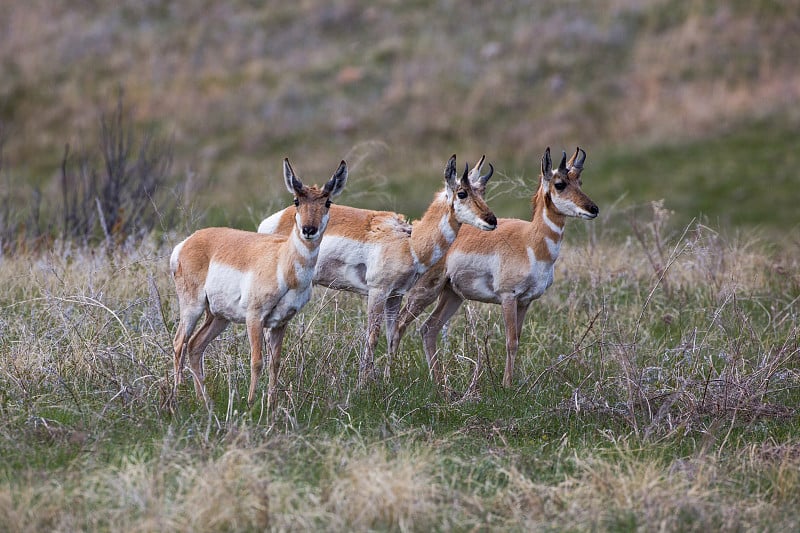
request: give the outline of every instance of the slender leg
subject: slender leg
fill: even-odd
[[[515,360],[518,347],[519,337],[519,333],[521,330],[521,324],[518,320],[518,307],[516,299],[513,295],[504,295],[501,302],[505,326],[506,348],[506,362],[503,383],[503,387],[511,387]]]
[[[179,325],[173,342],[174,354],[174,369],[175,373],[174,380],[174,388],[173,392],[176,393],[178,386],[182,383],[183,379],[182,373],[185,362],[187,346],[198,321],[204,310],[204,307],[196,308],[188,307],[181,309]],[[205,321],[208,322],[210,318],[208,316]]]
[[[215,339],[227,326],[229,321],[219,317],[215,317],[208,313],[205,322],[201,328],[192,338],[187,345],[187,350],[191,368],[194,379],[195,390],[198,400],[202,400],[208,403],[208,399],[204,385],[204,360],[203,355],[205,350],[209,343]]]
[[[409,324],[419,316],[428,306],[434,302],[441,291],[446,280],[444,260],[440,260],[420,278],[406,295],[405,304],[400,312],[397,322],[397,332],[391,342],[389,349],[392,354],[397,353],[400,342]]]
[[[280,363],[282,344],[286,325],[282,325],[268,330],[267,335],[267,342],[269,362],[268,405],[268,410],[270,410],[277,404],[277,396],[278,378],[280,367]]]
[[[397,346],[395,339],[397,336],[397,321],[402,301],[402,295],[393,295],[387,299],[384,312],[385,320],[387,343],[387,360],[384,372],[384,378],[389,380],[394,354],[394,350]]]
[[[436,346],[438,334],[444,326],[458,309],[463,301],[462,298],[449,288],[446,284],[442,291],[435,309],[423,324],[420,329],[423,340],[423,346],[432,376],[437,385],[444,386],[441,366],[438,359],[438,354]]]
[[[263,327],[259,318],[255,316],[248,316],[246,320],[246,327],[251,349],[251,377],[248,398],[248,404],[251,408],[254,402],[257,382],[263,367],[262,347],[263,335]]]
[[[367,379],[374,377],[374,352],[377,344],[381,326],[383,319],[387,296],[382,289],[370,289],[368,296],[368,316],[367,339],[364,355],[360,364],[359,375],[359,386],[364,384]]]
[[[518,303],[517,308],[517,339],[518,343],[521,338],[521,334],[523,327],[525,318],[530,305],[530,302],[527,306],[521,303]]]

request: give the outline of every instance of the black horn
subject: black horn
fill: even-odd
[[[494,168],[492,164],[490,162],[489,164],[490,169],[487,174],[480,176],[479,182],[484,185],[492,176],[494,172]]]
[[[579,147],[576,148],[576,153],[574,158],[573,167],[582,171],[586,156],[586,152]]]
[[[558,168],[559,172],[566,172],[567,168],[566,164],[567,162],[567,155],[565,151],[562,151],[562,159],[560,163]]]

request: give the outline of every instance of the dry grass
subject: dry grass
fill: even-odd
[[[78,477],[56,485],[29,480],[15,490],[0,490],[0,526],[7,531],[69,530],[73,529],[142,531],[205,531],[266,529],[289,530],[327,529],[331,530],[395,528],[404,531],[423,529],[434,522],[442,502],[434,497],[439,488],[431,477],[433,471],[429,461],[417,454],[396,454],[383,447],[359,452],[346,443],[321,441],[313,447],[327,456],[321,466],[329,471],[317,486],[299,480],[281,479],[278,474],[282,460],[272,449],[274,444],[252,447],[236,443],[221,446],[219,457],[199,457],[191,452],[163,449],[157,459],[127,458],[118,466],[88,468]]]
[[[535,304],[523,334],[516,388],[505,392],[497,386],[504,338],[495,306],[473,306],[451,325],[445,356],[454,386],[465,385],[472,378],[471,360],[487,356],[487,371],[476,380],[479,396],[452,403],[433,394],[417,337],[407,338],[393,381],[363,390],[355,389],[358,356],[363,346],[364,305],[360,299],[321,290],[290,328],[279,409],[274,418],[244,408],[248,345],[242,328],[231,327],[207,352],[208,386],[218,408],[210,413],[194,402],[190,387],[179,390],[180,410],[173,415],[161,409],[171,384],[170,342],[177,306],[166,268],[167,251],[147,242],[106,250],[59,245],[53,253],[3,258],[0,282],[6,289],[0,304],[0,451],[5,459],[0,481],[0,529],[11,531],[65,530],[198,531],[241,530],[402,530],[497,528],[516,530],[739,530],[796,528],[800,458],[797,429],[799,260],[796,248],[770,249],[752,238],[727,238],[701,225],[672,231],[667,212],[656,205],[636,218],[637,231],[601,224],[583,238],[571,234],[550,292]]]
[[[424,178],[453,151],[472,159],[483,152],[511,173],[536,165],[544,146],[585,146],[598,151],[602,146],[666,142],[711,136],[743,122],[778,116],[796,123],[800,82],[793,50],[798,49],[798,2],[748,6],[701,2],[679,6],[664,1],[595,3],[513,3],[502,8],[476,3],[458,9],[434,2],[405,6],[382,0],[366,8],[354,0],[334,4],[316,1],[256,6],[240,2],[209,8],[181,2],[167,7],[128,1],[108,6],[73,4],[55,7],[46,2],[12,3],[0,17],[0,63],[5,65],[0,87],[0,121],[8,125],[7,166],[19,177],[11,192],[15,200],[29,196],[22,183],[40,184],[46,198],[51,193],[65,142],[78,151],[95,146],[94,126],[99,107],[108,105],[121,84],[140,124],[155,124],[174,136],[176,174],[191,170],[209,183],[202,201],[231,209],[244,203],[264,210],[281,185],[264,176],[275,176],[284,155],[304,159],[303,172],[317,181],[355,145],[375,141],[390,147],[378,168],[395,182],[424,186]],[[408,198],[400,211],[418,215],[425,203]],[[229,215],[239,224],[252,223],[244,214]],[[377,197],[369,200],[389,208],[392,201]]]
[[[363,450],[354,442],[322,440],[313,444],[326,475],[316,484],[280,476],[281,459],[274,449],[275,443],[253,446],[231,443],[222,446],[218,457],[204,457],[185,451],[162,449],[161,456],[153,459],[131,458],[114,467],[88,467],[82,474],[57,483],[29,479],[0,490],[0,523],[6,531],[75,530],[178,531],[261,530],[377,530],[418,531],[436,527],[461,529],[475,527],[534,530],[713,530],[732,531],[758,529],[767,524],[776,531],[797,528],[797,444],[753,446],[726,459],[705,455],[666,461],[646,458],[620,441],[612,451],[590,453],[566,459],[574,471],[555,484],[542,483],[508,462],[492,458],[484,459],[498,474],[491,480],[455,484],[442,459],[458,460],[446,455],[432,461],[433,447],[409,453],[392,451],[393,445],[372,445]]]
[[[736,476],[753,467],[769,476],[776,476],[775,465],[755,464],[745,459],[732,472],[717,459],[705,456],[687,459],[679,459],[667,464],[639,457],[630,449],[611,459],[595,455],[575,459],[576,473],[554,486],[537,483],[513,468],[507,472],[509,485],[497,495],[497,513],[505,512],[510,524],[530,530],[547,530],[553,527],[569,530],[733,531],[758,529],[774,519],[770,527],[779,530],[796,527],[798,520],[791,509],[791,504],[780,497],[766,497],[762,494],[743,495],[737,487],[743,481]],[[777,469],[782,472],[791,466],[781,464]]]
[[[162,243],[125,241],[113,249],[42,240],[0,258],[0,528],[9,532],[97,530],[153,531],[346,530],[795,530],[799,528],[800,250],[788,224],[774,221],[786,235],[780,244],[687,220],[697,203],[674,218],[661,202],[628,209],[608,201],[670,174],[692,146],[662,154],[642,147],[694,138],[717,160],[679,183],[688,198],[705,182],[745,204],[749,184],[791,192],[795,123],[798,119],[798,2],[744,4],[616,0],[608,3],[416,4],[311,1],[290,4],[160,5],[130,1],[108,5],[16,1],[0,11],[0,195],[3,225],[21,208],[57,206],[60,162],[67,141],[76,155],[95,148],[97,116],[123,86],[136,123],[174,140],[174,172],[187,183],[174,193],[186,217],[184,235],[203,217],[250,226],[275,207],[277,160],[291,155],[310,182],[326,179],[331,164],[345,156],[359,174],[347,204],[392,208],[416,216],[439,184],[443,159],[455,150],[463,161],[485,152],[498,168],[495,204],[530,196],[529,177],[544,147],[586,147],[600,168],[604,146],[643,152],[627,164],[628,182],[618,182],[614,165],[585,179],[604,216],[590,225],[571,222],[552,288],[532,309],[524,329],[514,390],[501,390],[502,325],[497,306],[471,305],[452,322],[442,357],[455,387],[468,387],[475,362],[485,358],[485,372],[476,376],[473,396],[451,403],[431,390],[418,338],[409,334],[391,381],[357,391],[355,381],[365,319],[362,299],[321,290],[288,331],[277,415],[244,408],[248,345],[242,328],[231,327],[207,351],[208,388],[218,408],[209,413],[182,388],[176,414],[162,409],[171,385],[171,338],[178,309]],[[783,134],[766,139],[775,149],[755,159],[750,136],[703,144],[729,128],[766,118],[754,135],[768,132],[778,116]],[[31,231],[38,215],[23,214],[20,233]],[[176,228],[162,228],[161,242],[177,242]]]

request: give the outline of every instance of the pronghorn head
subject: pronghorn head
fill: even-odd
[[[599,214],[599,208],[581,189],[582,182],[580,178],[586,156],[586,152],[578,147],[574,155],[567,162],[567,153],[563,152],[562,159],[558,167],[553,169],[550,153],[550,149],[548,146],[542,159],[542,170],[541,185],[544,195],[550,197],[555,208],[561,215],[590,219],[594,219]]]
[[[305,186],[297,177],[290,164],[287,157],[283,162],[284,180],[288,191],[294,195],[294,204],[296,208],[295,221],[298,232],[303,239],[310,241],[314,241],[321,237],[325,230],[328,222],[331,198],[338,196],[342,191],[347,179],[348,174],[346,162],[342,161],[330,180],[320,190],[316,185],[309,187]]]
[[[456,158],[455,153],[449,160],[445,169],[446,194],[452,204],[456,219],[460,223],[466,223],[474,226],[482,230],[494,230],[497,225],[496,217],[484,200],[485,184],[491,176],[493,169],[485,176],[480,176],[480,166],[483,162],[485,155],[472,171],[477,175],[475,179],[476,183],[483,181],[480,188],[473,185],[470,179],[469,165],[467,165],[463,174],[459,180],[456,164]]]

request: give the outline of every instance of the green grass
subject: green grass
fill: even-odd
[[[191,168],[197,179],[186,198],[205,216],[203,225],[224,224],[247,228],[281,203],[280,160],[288,155],[304,178],[321,183],[343,157],[363,159],[363,166],[353,168],[351,186],[343,202],[420,216],[437,187],[445,161],[455,151],[463,162],[486,154],[501,175],[525,183],[512,194],[496,198],[496,210],[505,216],[527,217],[527,200],[545,146],[571,151],[576,144],[588,150],[586,188],[602,209],[618,201],[642,203],[661,198],[685,220],[704,214],[715,227],[763,228],[776,234],[794,227],[791,212],[797,132],[797,67],[793,51],[799,47],[796,2],[719,5],[711,1],[684,5],[624,3],[610,8],[586,2],[484,5],[455,10],[435,2],[397,3],[379,0],[367,10],[353,2],[275,6],[234,2],[225,13],[178,4],[174,9],[143,7],[132,1],[114,7],[72,6],[49,10],[23,3],[10,6],[6,16],[16,31],[3,33],[0,57],[5,72],[0,84],[0,121],[8,134],[4,150],[0,199],[8,197],[15,213],[30,205],[32,186],[42,190],[44,217],[59,210],[58,172],[65,142],[76,156],[96,150],[98,110],[109,107],[121,85],[135,122],[174,138],[173,181],[181,183]],[[17,216],[27,223],[27,211]]]
[[[232,326],[206,350],[207,385],[215,406],[211,413],[196,401],[190,382],[178,390],[178,411],[164,409],[172,378],[171,335],[178,307],[166,270],[166,249],[144,245],[107,255],[92,250],[5,259],[0,382],[0,518],[4,529],[32,528],[230,530],[262,528],[391,529],[498,527],[514,529],[649,529],[665,522],[678,529],[791,528],[797,524],[798,417],[797,315],[800,292],[796,248],[765,249],[759,244],[729,241],[706,229],[665,240],[673,254],[665,279],[657,285],[642,243],[618,243],[619,227],[599,222],[593,243],[569,233],[553,287],[532,309],[524,329],[513,389],[500,387],[504,352],[500,311],[494,306],[469,304],[456,315],[441,346],[444,366],[456,391],[465,391],[477,360],[485,356],[477,397],[452,401],[440,396],[429,381],[419,339],[411,327],[389,381],[356,388],[358,360],[363,344],[365,303],[356,296],[320,290],[290,327],[285,346],[277,413],[264,411],[265,377],[254,409],[246,408],[249,350],[243,328]]]
[[[800,391],[798,203],[797,6],[790,2],[596,5],[588,2],[453,6],[432,2],[346,2],[255,5],[239,2],[224,7],[76,6],[53,9],[16,2],[0,18],[12,31],[0,34],[1,238],[33,237],[32,189],[43,192],[39,232],[60,226],[59,164],[68,141],[78,177],[80,157],[97,157],[99,111],[110,106],[121,85],[137,131],[145,126],[174,141],[173,190],[161,197],[177,199],[181,219],[144,242],[125,242],[113,250],[58,242],[0,244],[0,531],[80,530],[173,531],[308,530],[797,530],[800,526]],[[166,408],[173,379],[171,345],[178,305],[167,271],[168,248],[198,227],[218,224],[249,228],[290,201],[280,179],[280,160],[287,155],[304,180],[322,183],[344,157],[352,169],[344,204],[421,216],[441,182],[444,163],[456,151],[460,165],[485,153],[496,169],[488,197],[498,216],[528,218],[542,152],[548,144],[554,150],[587,150],[584,190],[601,208],[598,220],[570,221],[554,284],[528,314],[512,389],[501,388],[505,349],[501,314],[494,306],[464,305],[439,343],[451,385],[464,393],[480,360],[483,369],[475,396],[444,398],[431,384],[417,331],[411,326],[389,380],[357,388],[358,360],[364,343],[365,303],[356,296],[319,290],[286,333],[278,410],[266,413],[264,375],[255,407],[246,407],[250,351],[242,326],[232,326],[206,350],[207,386],[215,407],[209,412],[195,399],[191,382],[179,388],[177,412]]]
[[[694,218],[701,218],[716,228],[758,228],[774,236],[790,234],[798,229],[798,220],[793,210],[799,197],[796,192],[800,182],[793,170],[800,162],[795,147],[800,140],[795,126],[777,120],[744,124],[727,134],[712,138],[664,145],[632,151],[626,148],[608,151],[587,164],[586,190],[608,200],[624,196],[621,205],[636,205],[659,199],[665,199],[665,207],[675,212],[678,224],[687,224]]]

